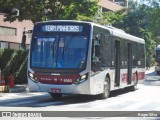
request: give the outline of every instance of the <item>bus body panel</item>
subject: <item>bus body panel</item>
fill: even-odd
[[[73,85],[59,85],[53,84],[55,85],[51,84],[48,84],[36,83],[29,79],[29,84],[28,82],[29,86],[29,91],[32,92],[45,92],[52,93],[52,91],[58,89],[56,90],[60,90],[60,93],[69,94],[90,94],[90,89],[88,88],[89,84],[89,81],[88,80],[83,83],[82,83],[79,85],[71,84]]]
[[[38,84],[34,82],[28,77],[28,87],[30,92],[41,92],[41,91]]]

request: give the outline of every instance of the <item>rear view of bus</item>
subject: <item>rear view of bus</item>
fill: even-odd
[[[28,82],[30,91],[38,91],[47,92],[51,94],[51,96],[60,97],[62,93],[69,94],[90,94],[89,87],[89,81],[87,80],[89,75],[89,63],[86,61],[89,61],[89,51],[88,51],[90,39],[90,33],[91,25],[88,23],[71,22],[67,21],[63,22],[59,21],[52,21],[48,22],[37,23],[34,27],[28,60]]]

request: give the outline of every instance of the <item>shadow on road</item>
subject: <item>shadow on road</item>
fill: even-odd
[[[144,85],[153,86],[160,86],[160,75],[157,75],[156,72],[153,71],[153,72],[146,74],[145,79],[143,83]]]
[[[31,96],[24,98],[17,98],[2,100],[0,100],[1,102],[0,101],[0,106],[13,107],[39,107],[56,106],[66,105],[77,104],[81,104],[81,103],[83,104],[93,102],[99,100],[97,96],[87,95],[65,95],[61,97],[63,98],[58,99],[52,98],[49,94],[45,94],[43,95]],[[112,97],[120,96],[118,95],[124,94],[130,92],[130,90],[123,89],[121,90],[112,91],[110,95],[110,99]],[[24,96],[24,93],[17,93],[17,95],[21,95],[23,94]],[[26,92],[25,94],[27,94]]]

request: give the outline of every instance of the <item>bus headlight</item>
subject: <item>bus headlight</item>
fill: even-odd
[[[28,75],[31,80],[35,82],[38,82],[37,77],[34,75],[35,74],[28,71]]]
[[[74,84],[79,84],[87,80],[88,78],[88,73],[85,74],[77,78],[74,82]]]

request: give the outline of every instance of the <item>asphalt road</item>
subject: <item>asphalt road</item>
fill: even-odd
[[[160,98],[159,94],[160,88],[160,76],[157,76],[154,72],[150,71],[146,76],[145,80],[142,84],[138,84],[138,89],[135,91],[130,91],[125,89],[111,92],[111,94],[109,98],[105,100],[100,100],[95,96],[73,95],[64,96],[60,99],[55,99],[51,97],[48,93],[6,93],[0,94],[0,111],[51,111],[104,111],[132,111],[136,112],[138,118],[138,112],[139,111],[160,111]],[[102,117],[98,116],[93,118],[94,119],[105,119]],[[92,119],[92,114],[89,118],[85,116],[85,119]],[[122,118],[121,114],[115,112],[116,116],[118,114]],[[135,119],[133,118],[124,118],[127,119]],[[140,117],[144,117],[143,113]],[[157,117],[152,119],[158,119],[158,117],[154,116]],[[74,117],[69,118],[74,120]],[[83,119],[81,117],[77,119]],[[92,113],[87,112],[91,115]],[[127,115],[129,113],[126,113],[126,117]],[[62,116],[63,116],[63,112],[62,112]],[[114,118],[117,119],[117,117]]]

